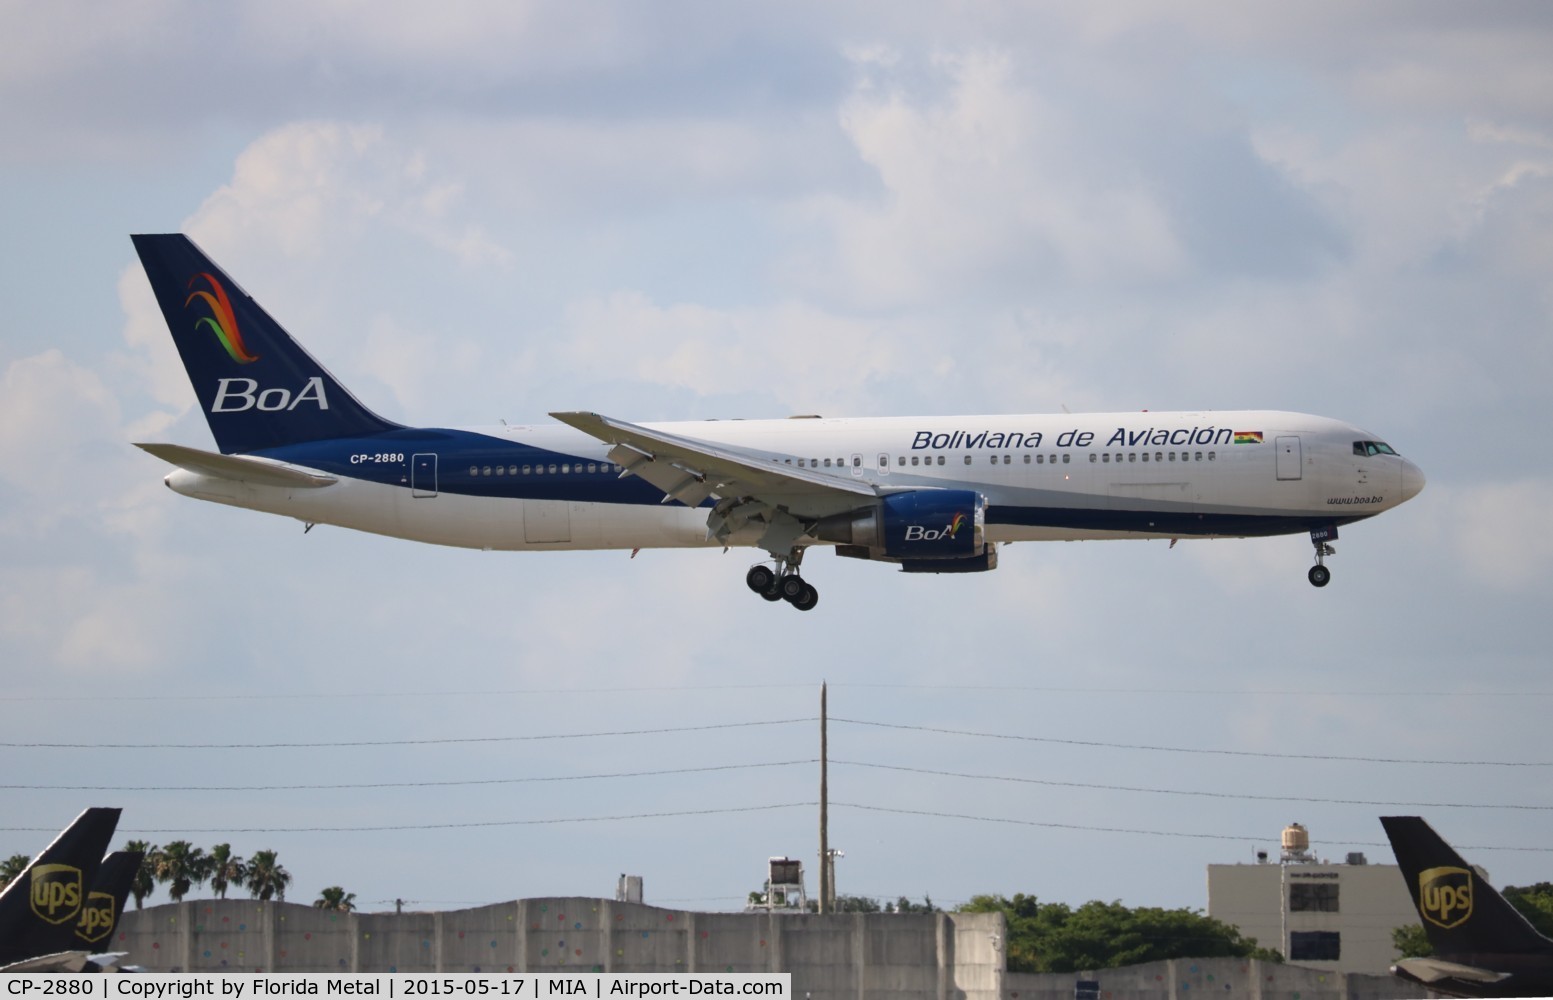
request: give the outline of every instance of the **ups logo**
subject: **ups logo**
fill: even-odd
[[[86,903],[81,909],[75,932],[77,937],[88,943],[94,944],[108,936],[115,924],[115,901],[112,894],[93,890],[88,895]]]
[[[34,866],[31,873],[30,900],[32,911],[41,919],[50,924],[62,924],[77,917],[82,903],[83,893],[83,879],[81,870],[70,865],[48,864]]]
[[[1446,929],[1457,927],[1471,917],[1473,909],[1473,883],[1471,870],[1450,866],[1426,869],[1419,874],[1419,907],[1422,916],[1433,924]]]

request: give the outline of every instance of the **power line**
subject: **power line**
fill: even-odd
[[[1553,762],[1543,761],[1444,760],[1374,757],[1350,755],[1308,754],[1220,749],[1211,749],[1095,741],[996,733],[888,723],[865,720],[834,718],[830,721],[873,727],[1004,740],[1117,749],[1261,758],[1404,764],[1515,767],[1550,767]]]
[[[232,743],[146,743],[142,744],[90,743],[0,742],[0,747],[42,749],[298,749],[494,743],[662,734],[782,725],[813,722],[810,718],[789,719],[715,724],[696,726],[558,734],[396,740],[377,740],[322,742]]]
[[[145,828],[117,831],[130,834],[220,834],[344,833],[459,829],[570,824],[745,813],[815,806],[813,801],[749,806],[615,815],[536,819],[499,820],[420,824],[244,828],[233,827],[211,828]],[[22,827],[0,827],[0,832],[50,832],[55,828]]]
[[[1158,837],[1172,837],[1198,839],[1231,840],[1241,842],[1255,842],[1265,838],[1240,835],[1113,827],[971,815],[938,811],[893,808],[854,803],[841,803],[832,801],[832,805],[879,813],[964,820],[978,822],[1090,832],[1118,833]],[[1472,845],[1456,846],[1457,851],[1486,851],[1553,852],[1553,846],[1531,847]],[[1388,848],[1390,843],[1343,840],[1337,842],[1366,847]]]
[[[370,698],[392,699],[399,698],[518,696],[541,695],[582,695],[655,693],[679,693],[687,691],[748,690],[792,688],[809,688],[814,685],[804,682],[781,683],[639,686],[592,688],[564,688],[558,687],[476,689],[458,690],[314,692],[156,695],[82,694],[58,695],[0,695],[0,703],[53,702],[186,702],[219,701],[358,700]]]
[[[1418,802],[1350,799],[1206,791],[1158,788],[1063,781],[999,775],[978,774],[893,765],[832,759],[831,763],[920,774],[981,780],[989,780],[1057,787],[1208,797],[1237,800],[1253,800],[1418,808],[1508,809],[1513,810],[1553,811],[1551,805]]]
[[[670,769],[570,775],[426,781],[276,785],[165,786],[83,785],[79,786],[0,784],[0,790],[19,790],[203,792],[224,792],[336,790],[470,786],[569,781],[675,775],[748,769],[782,767],[814,763],[816,758],[800,760],[757,763],[719,765]]]

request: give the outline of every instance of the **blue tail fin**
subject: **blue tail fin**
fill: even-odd
[[[240,454],[310,441],[370,435],[399,428],[364,407],[188,238],[181,234],[131,236],[221,453]]]

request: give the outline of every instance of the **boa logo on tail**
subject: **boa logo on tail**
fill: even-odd
[[[228,296],[222,285],[209,273],[202,272],[189,280],[190,289],[201,277],[209,283],[211,291],[192,291],[185,303],[186,308],[197,299],[203,300],[209,307],[213,315],[200,319],[195,325],[196,330],[208,325],[231,358],[239,364],[247,364],[259,360],[259,356],[252,354],[244,343]]]

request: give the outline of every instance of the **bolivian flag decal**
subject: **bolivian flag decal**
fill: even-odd
[[[1233,444],[1259,444],[1263,442],[1263,432],[1259,431],[1235,431],[1233,435]]]

